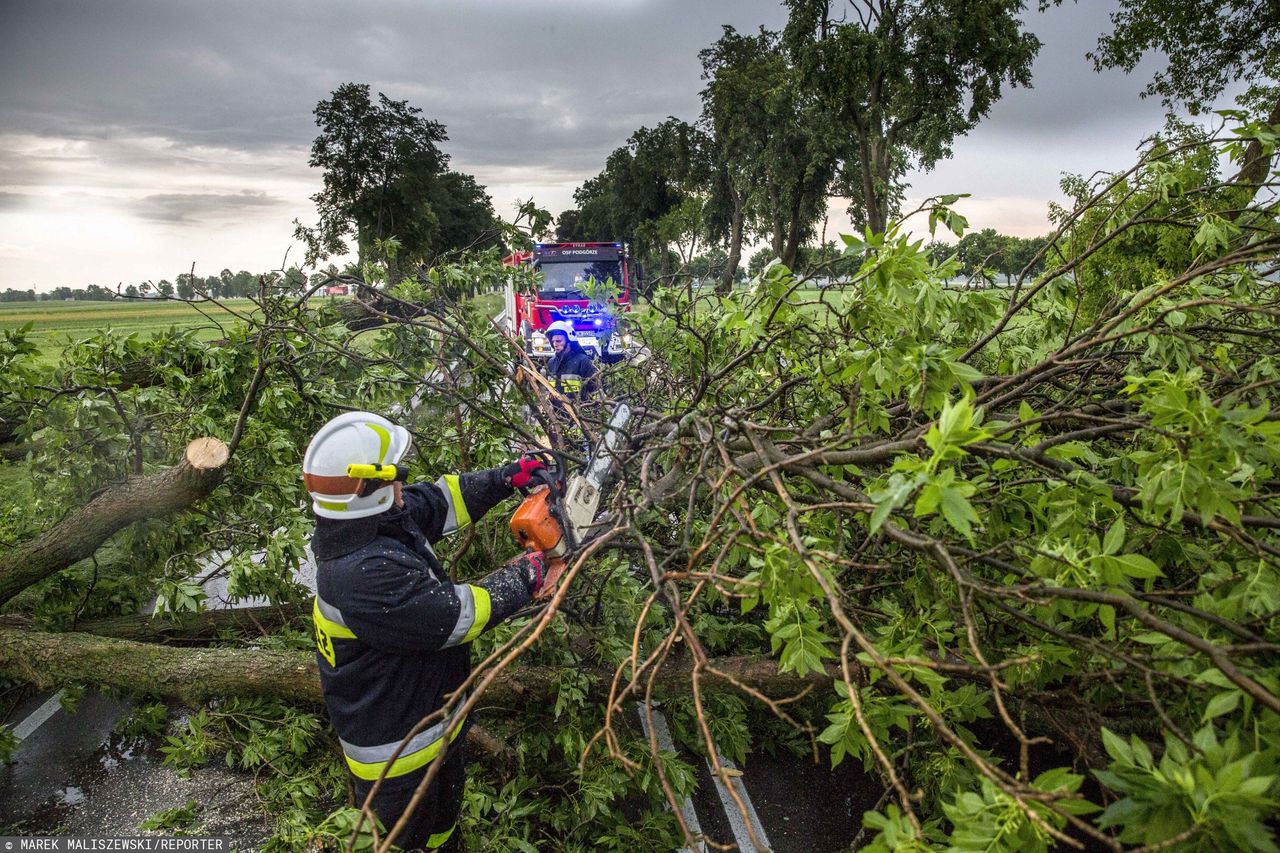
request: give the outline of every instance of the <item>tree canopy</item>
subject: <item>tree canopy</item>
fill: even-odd
[[[324,170],[324,188],[314,196],[320,221],[313,229],[297,224],[295,235],[308,245],[308,263],[347,251],[347,239],[354,237],[361,265],[367,260],[394,260],[393,267],[426,261],[447,251],[500,244],[490,199],[471,176],[447,170],[448,158],[436,145],[448,139],[443,124],[422,117],[421,109],[379,93],[376,104],[371,98],[369,84],[347,83],[337,89],[314,109],[320,132],[312,144],[309,166]]]
[[[604,241],[622,239],[630,243],[641,260],[661,268],[668,266],[667,248],[673,237],[682,233],[680,209],[685,202],[695,197],[703,172],[703,142],[696,128],[672,116],[652,128],[642,127],[634,132],[625,145],[613,150],[600,174],[582,184],[574,193],[577,210],[576,217],[570,220],[580,239]]]
[[[1021,0],[980,0],[976,2],[926,2],[914,0],[786,0],[790,15],[784,39],[808,87],[831,117],[831,131],[849,143],[842,155],[843,193],[854,200],[850,215],[873,231],[883,231],[902,198],[902,179],[909,166],[926,169],[950,154],[952,140],[976,126],[1000,96],[1005,85],[1030,86],[1030,67],[1041,43],[1019,20],[1025,5]]]
[[[813,224],[822,216],[835,171],[836,139],[811,93],[802,87],[795,67],[780,46],[778,34],[761,28],[755,35],[743,35],[727,25],[720,39],[700,53],[706,85],[702,92],[702,124],[706,127],[712,172],[713,209],[724,213],[708,222],[711,232],[727,239],[729,260],[725,275],[733,276],[746,227],[769,240],[774,253],[786,264],[793,264],[800,247],[813,236]]]
[[[1184,104],[1194,113],[1202,111],[1234,81],[1245,80],[1255,84],[1273,83],[1280,75],[1280,8],[1268,0],[1122,0],[1111,16],[1112,31],[1100,35],[1097,47],[1088,54],[1096,69],[1119,68],[1131,73],[1145,56],[1158,52],[1168,63],[1154,75],[1144,94],[1157,95],[1168,105]]]
[[[1143,58],[1155,52],[1164,58],[1167,65],[1152,78],[1143,95],[1158,95],[1167,106],[1185,105],[1193,114],[1204,111],[1233,82],[1244,80],[1250,84],[1244,100],[1260,106],[1265,118],[1248,136],[1248,151],[1233,182],[1251,194],[1266,180],[1275,142],[1258,136],[1259,128],[1280,124],[1280,9],[1273,0],[1186,0],[1121,0],[1119,9],[1111,14],[1112,31],[1101,35],[1096,49],[1088,54],[1096,69],[1119,68],[1131,73]]]

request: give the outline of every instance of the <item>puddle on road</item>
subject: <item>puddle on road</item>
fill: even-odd
[[[271,835],[272,823],[256,805],[252,777],[227,770],[216,762],[195,769],[184,778],[163,763],[159,736],[125,736],[113,732],[94,753],[54,784],[61,786],[34,809],[25,809],[18,814],[7,814],[0,808],[0,834],[135,837],[152,834],[165,835],[166,831],[146,832],[139,825],[158,811],[179,806],[192,799],[204,804],[202,833],[230,838],[238,849],[256,849]]]
[[[9,814],[7,809],[0,809],[0,830],[20,830],[22,834],[54,835],[64,831],[72,819],[77,809],[81,808],[93,791],[116,772],[131,765],[159,763],[161,756],[155,747],[158,740],[153,741],[141,736],[127,736],[112,732],[99,746],[90,759],[71,768],[61,787],[45,800],[22,814]]]
[[[69,786],[55,793],[55,798],[59,800],[63,804],[70,807],[74,807],[85,801],[85,794],[81,788],[73,786]]]

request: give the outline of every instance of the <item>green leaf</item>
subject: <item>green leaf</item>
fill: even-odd
[[[1128,764],[1133,764],[1133,754],[1129,744],[1105,727],[1101,729],[1102,742],[1105,750],[1114,760]]]
[[[972,538],[972,525],[979,523],[979,518],[969,502],[959,490],[954,488],[943,490],[940,505],[943,516],[952,527],[967,538]]]
[[[1134,578],[1142,579],[1159,577],[1164,574],[1155,563],[1146,557],[1136,554],[1125,554],[1113,558],[1119,563],[1124,574]]]
[[[1207,721],[1231,712],[1238,707],[1241,697],[1241,692],[1236,690],[1216,694],[1207,704],[1202,719]]]
[[[1108,530],[1103,541],[1103,553],[1106,555],[1112,555],[1117,553],[1124,544],[1125,536],[1125,525],[1123,516],[1118,516]]]
[[[1105,629],[1107,638],[1114,638],[1116,633],[1115,624],[1116,613],[1114,608],[1110,605],[1100,605],[1098,611],[1099,618]]]

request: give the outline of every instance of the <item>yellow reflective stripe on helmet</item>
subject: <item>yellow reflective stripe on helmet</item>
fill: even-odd
[[[340,612],[326,604],[322,604],[318,595],[313,604],[313,626],[318,651],[331,666],[335,666],[335,653],[332,642],[333,638],[346,639],[355,639],[356,635],[342,622]]]
[[[441,534],[448,534],[467,526],[471,520],[460,486],[460,478],[456,475],[444,475],[436,483],[449,501],[449,510]]]
[[[374,431],[379,436],[380,445],[377,462],[382,463],[390,446],[391,438],[389,431],[377,424],[366,422],[365,425]]]
[[[347,511],[349,508],[348,504],[329,501],[318,500],[315,500],[315,504],[323,508],[335,511]]]
[[[344,756],[351,772],[360,779],[374,781],[381,777],[385,768],[387,778],[397,777],[421,768],[432,762],[439,753],[445,739],[438,737],[427,745],[410,754],[401,756],[389,764],[385,761],[373,762],[361,762],[348,754]],[[465,717],[449,733],[448,739],[451,744],[460,733]],[[398,743],[376,749],[391,752],[400,745]]]
[[[461,640],[461,644],[469,643],[482,633],[489,621],[491,614],[491,598],[489,592],[484,587],[473,585],[468,585],[472,591],[475,611],[473,624]]]
[[[444,845],[449,839],[455,830],[457,826],[456,822],[446,830],[429,836],[425,845],[427,849],[438,848]]]

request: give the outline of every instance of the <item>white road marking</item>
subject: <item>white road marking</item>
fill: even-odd
[[[664,715],[655,706],[652,710],[653,718],[653,732],[659,748],[664,751],[677,752]],[[686,825],[692,834],[701,836],[702,830],[690,797],[686,797],[680,807],[680,811]],[[643,703],[636,702],[642,728],[646,737],[650,734],[648,717]],[[702,841],[698,841],[695,847],[681,848],[682,853],[705,853],[706,847]]]
[[[716,774],[708,758],[706,762],[716,787],[723,809],[728,820],[740,851],[767,851],[771,846],[763,827],[739,775],[730,776],[730,783],[746,808],[746,821],[729,791],[720,778]],[[718,761],[723,768],[733,771],[738,770],[733,762],[717,752]],[[753,842],[752,829],[755,837],[764,847],[759,847]]]
[[[22,741],[32,734],[41,725],[61,709],[60,701],[66,691],[59,689],[45,702],[27,717],[12,730],[18,741]]]

